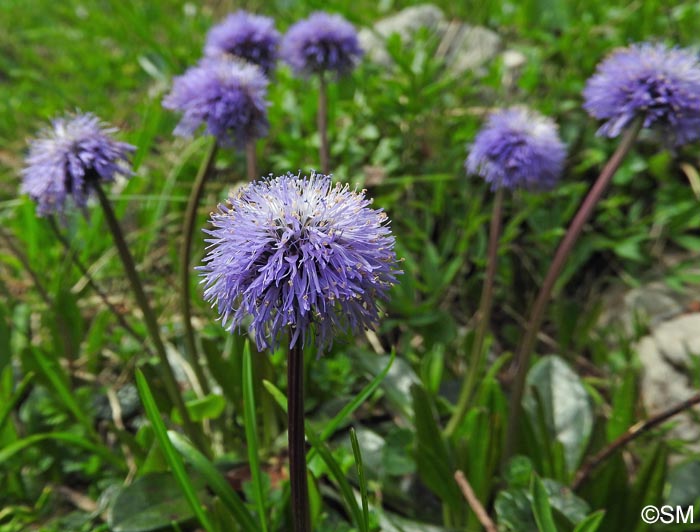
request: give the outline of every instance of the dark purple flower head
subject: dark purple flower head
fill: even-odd
[[[277,50],[280,39],[280,34],[275,28],[273,18],[256,15],[241,10],[230,15],[210,30],[207,36],[204,52],[208,56],[216,56],[222,54],[230,54],[261,67],[267,76],[273,70],[277,57]]]
[[[360,47],[356,31],[352,24],[339,15],[322,12],[315,12],[308,18],[298,22],[289,28],[282,41],[281,50],[282,57],[292,68],[297,75],[306,75],[322,73],[329,71],[341,76],[352,70],[364,53]]]
[[[191,68],[184,74],[174,79],[172,91],[163,99],[163,107],[182,112],[183,116],[174,133],[181,136],[192,136],[202,124],[206,124],[206,131],[223,144],[234,144],[240,148],[248,141],[264,136],[268,129],[267,106],[266,99],[268,80],[258,66],[226,56],[203,58],[197,65]]]
[[[333,184],[330,177],[318,174],[303,177],[287,174],[254,182],[242,189],[211,217],[212,230],[207,230],[209,247],[202,267],[205,299],[217,306],[223,326],[232,332],[250,318],[248,329],[253,334],[259,350],[265,347],[275,349],[282,334],[290,331],[290,347],[307,339],[313,326],[317,346],[321,349],[332,344],[334,333],[371,327],[378,321],[377,301],[385,299],[388,288],[396,282],[394,243],[384,211],[369,208],[370,202],[362,192],[350,190],[347,185]]]
[[[597,72],[588,81],[583,93],[585,101],[584,108],[594,117],[605,121],[597,133],[611,137],[617,136],[638,117],[642,118],[644,128],[660,127],[676,146],[700,138],[700,66],[697,55],[691,51],[675,48],[669,48],[662,44],[642,43],[617,50],[598,65]]]
[[[527,189],[547,189],[553,187],[560,178],[566,156],[566,148],[559,137],[556,125],[552,120],[524,107],[513,107],[493,113],[475,139],[465,165],[467,173],[481,175],[491,186],[492,190],[504,187],[508,189],[522,188]]]
[[[39,137],[31,142],[25,168],[22,171],[23,180],[20,192],[27,193],[37,204],[37,214],[41,216],[63,212],[69,196],[79,208],[84,209],[92,188],[91,183],[114,181],[118,174],[129,178],[132,174],[129,163],[130,153],[136,150],[134,146],[114,140],[111,135],[117,130],[106,125],[97,117],[89,113],[64,116],[52,121],[52,127],[45,129]]]

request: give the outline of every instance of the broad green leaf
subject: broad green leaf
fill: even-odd
[[[112,532],[144,532],[158,530],[176,524],[182,524],[194,518],[194,513],[182,491],[170,473],[152,473],[138,478],[132,484],[122,488],[114,500],[108,512],[108,523]],[[197,485],[196,490],[203,494],[203,486]]]
[[[700,501],[700,482],[697,481],[700,479],[700,460],[697,459],[679,464],[672,468],[668,476],[668,481],[670,485],[670,490],[667,503],[673,506],[690,506]]]
[[[561,443],[564,448],[564,456],[569,473],[574,472],[578,466],[589,441],[593,426],[593,414],[588,395],[578,375],[561,359],[555,356],[547,356],[538,361],[527,375],[527,389],[523,399],[523,406],[535,428],[543,423],[550,438]]]
[[[168,436],[174,447],[197,472],[201,474],[207,484],[221,500],[221,501],[245,532],[257,532],[260,528],[254,521],[242,500],[227,481],[210,461],[179,433],[172,431],[168,431]]]
[[[226,401],[221,395],[210,394],[203,397],[194,399],[187,402],[186,405],[191,418],[193,421],[198,422],[207,419],[216,419],[222,414],[226,406]]]

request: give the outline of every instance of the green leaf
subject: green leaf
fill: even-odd
[[[532,490],[532,497],[531,508],[540,532],[558,532],[554,520],[548,494],[540,478],[536,474],[533,478],[531,492]]]
[[[363,525],[362,530],[368,532],[369,530],[369,514],[368,507],[367,486],[359,443],[354,428],[350,428],[350,436],[359,482],[362,504]]]
[[[42,441],[62,441],[85,449],[88,451],[97,455],[116,466],[121,470],[125,469],[124,463],[110,451],[102,446],[98,446],[83,438],[72,433],[58,432],[46,433],[34,434],[25,438],[13,442],[0,449],[0,464],[4,463],[17,453]]]
[[[258,453],[258,443],[256,423],[254,389],[251,356],[249,342],[246,342],[243,350],[243,389],[244,411],[244,421],[247,444],[249,462],[261,529],[265,532],[267,531],[267,524],[265,502],[265,493],[261,476],[260,463]]]
[[[527,376],[527,390],[523,399],[523,405],[534,427],[544,425],[548,438],[560,442],[564,448],[564,456],[569,474],[575,471],[587,446],[593,427],[593,414],[588,395],[578,375],[561,359],[555,356],[547,356],[538,361]]]
[[[101,441],[94,428],[92,422],[85,413],[85,408],[76,401],[75,395],[69,387],[66,377],[62,370],[54,360],[50,360],[37,348],[29,348],[39,369],[44,377],[49,381],[52,390],[75,418],[96,441]]]
[[[224,412],[226,405],[226,401],[221,395],[210,394],[203,397],[194,399],[187,402],[186,405],[191,418],[193,421],[198,422],[207,419],[216,419]]]
[[[390,364],[384,378],[380,381],[382,388],[391,407],[399,412],[409,421],[413,416],[411,405],[411,385],[420,383],[419,379],[409,364],[402,359],[394,359],[392,354],[391,360],[394,364]],[[356,354],[356,359],[364,371],[368,374],[374,376],[378,375],[385,364],[385,357],[379,357],[373,353],[368,353],[360,352]]]
[[[207,532],[214,532],[214,529],[198,498],[195,487],[192,483],[180,456],[171,443],[164,424],[146,379],[141,371],[137,369],[135,374],[137,387],[147,416],[151,422],[157,440],[189,505],[201,524]]]
[[[9,319],[5,304],[0,303],[0,374],[9,363],[12,355],[11,350],[11,330],[8,323]]]
[[[349,512],[351,514],[356,525],[360,530],[364,530],[364,518],[355,498],[354,493],[345,475],[327,447],[315,433],[308,423],[305,423],[305,433],[315,452],[319,455],[326,465],[332,476],[337,483]],[[282,409],[287,413],[287,399],[285,395],[270,382],[265,381],[264,385]]]
[[[392,351],[386,366],[381,371],[377,372],[372,380],[335,416],[331,420],[326,423],[324,428],[318,438],[321,441],[326,441],[349,416],[376,390],[390,370],[395,360],[395,351]],[[268,381],[264,380],[263,385],[275,400],[283,409],[286,413],[287,409],[286,398],[283,393]],[[315,454],[313,448],[306,459],[311,460]]]
[[[144,532],[161,529],[176,524],[183,524],[194,517],[194,513],[177,483],[173,481],[173,474],[160,472],[148,474],[138,478],[131,484],[121,489],[113,501],[108,514],[108,523],[112,532]],[[202,491],[202,486],[197,486],[198,491]]]
[[[596,532],[602,522],[605,515],[605,510],[600,510],[589,515],[581,521],[579,522],[573,532]]]
[[[174,447],[197,472],[201,474],[208,485],[221,500],[225,506],[245,532],[257,532],[260,528],[256,523],[240,498],[227,481],[210,461],[179,433],[172,431],[168,431],[168,436]]]
[[[663,442],[657,442],[654,446],[651,452],[647,455],[638,471],[636,480],[633,486],[631,498],[632,504],[632,515],[639,515],[643,507],[650,505],[660,505],[666,480],[666,474],[668,453],[668,449]],[[638,524],[634,531],[639,532],[650,530],[651,526],[640,519]]]
[[[416,462],[418,473],[423,481],[443,502],[456,511],[460,511],[464,507],[462,495],[456,483],[451,480],[456,469],[441,431],[436,420],[436,415],[432,407],[430,399],[424,389],[418,385],[411,386],[411,392],[413,397],[414,423],[416,431]]]
[[[0,408],[0,435],[7,420],[12,411],[22,398],[27,388],[35,376],[33,372],[29,371],[23,378],[21,382],[17,385],[16,389],[11,396]],[[1,369],[0,373],[2,373]]]

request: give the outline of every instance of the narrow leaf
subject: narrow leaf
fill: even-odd
[[[533,499],[531,504],[533,513],[540,532],[557,532],[550,503],[548,494],[544,485],[539,477],[533,475],[532,495]]]
[[[171,443],[152,394],[146,379],[140,370],[136,370],[136,382],[143,405],[147,416],[151,422],[156,437],[172,471],[194,513],[207,532],[214,532],[214,529],[198,498],[195,490],[185,469],[183,461]]]
[[[267,526],[264,491],[262,482],[260,465],[258,453],[258,443],[256,427],[255,402],[250,347],[247,341],[243,350],[243,387],[244,409],[244,421],[247,444],[249,462],[261,528],[263,532],[267,532]]]

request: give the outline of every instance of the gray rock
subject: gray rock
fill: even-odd
[[[697,366],[697,358],[700,354],[700,312],[680,316],[664,322],[653,329],[651,334],[642,338],[637,345],[637,352],[643,368],[641,386],[641,394],[645,408],[651,416],[694,395],[696,391],[692,386],[690,375],[693,367]],[[694,450],[700,450],[700,427],[688,412],[674,417],[676,424],[670,435],[689,443]]]
[[[458,24],[455,30],[451,33],[449,27],[452,23],[445,30],[441,44],[439,49],[446,50],[446,61],[448,69],[454,74],[461,74],[467,71],[476,71],[497,57],[501,50],[502,41],[500,36],[487,28],[465,24]]]
[[[615,290],[607,296],[604,306],[605,310],[600,320],[600,325],[604,326],[621,327],[628,336],[634,336],[640,326],[655,328],[665,321],[674,318],[684,311],[684,302],[682,297],[660,282],[654,282],[643,286],[626,291]]]
[[[385,42],[392,34],[397,33],[402,37],[403,43],[410,39],[420,28],[426,28],[437,33],[441,32],[440,28],[445,22],[444,14],[437,6],[430,4],[423,4],[405,9],[396,14],[380,20],[376,22],[373,29],[366,28],[361,30],[358,35],[361,46],[372,61],[385,66],[390,66],[392,62],[385,48]]]
[[[364,28],[359,33],[359,40],[369,59],[383,66],[390,67],[392,62],[385,45],[386,40],[393,34],[400,34],[403,43],[409,43],[417,31],[424,28],[435,34],[441,40],[436,54],[445,58],[448,70],[454,74],[460,74],[470,70],[476,70],[495,58],[501,51],[502,41],[499,35],[489,29],[478,26],[473,26],[457,21],[448,22],[440,8],[430,3],[407,8],[393,15],[379,20],[372,29]],[[517,67],[521,65],[519,61]]]

